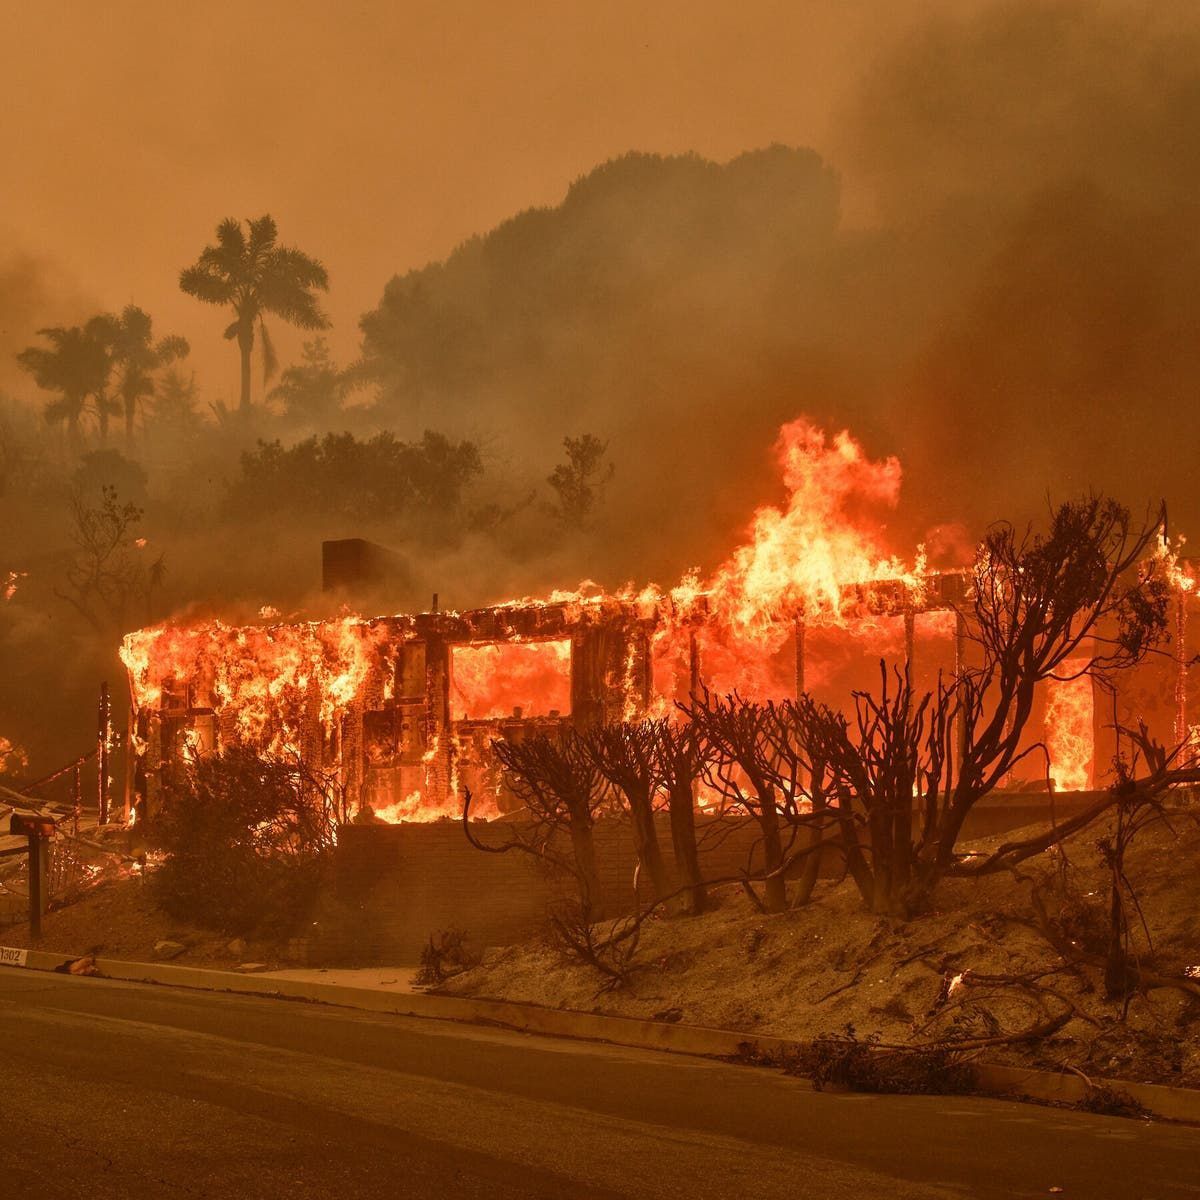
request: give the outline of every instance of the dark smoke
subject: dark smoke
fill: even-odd
[[[692,561],[709,564],[730,545],[754,504],[775,495],[767,453],[774,427],[797,412],[857,431],[875,454],[898,453],[906,468],[904,503],[893,528],[898,551],[937,525],[1037,516],[1047,499],[1101,487],[1138,506],[1165,497],[1177,527],[1200,528],[1200,506],[1187,483],[1187,458],[1196,439],[1200,351],[1195,300],[1200,162],[1200,26],[1185,10],[1149,16],[1098,4],[1003,4],[971,18],[932,18],[870,65],[829,160],[779,146],[725,163],[631,155],[579,180],[558,209],[525,213],[441,263],[394,281],[364,324],[366,358],[381,368],[386,412],[488,435],[522,462],[545,455],[562,432],[590,429],[610,438],[621,469],[609,512],[609,536],[587,547],[587,568],[615,582],[625,576],[667,578]]]
[[[890,402],[881,409],[883,428],[908,468],[910,498],[924,514],[981,522],[1001,514],[1023,516],[1043,499],[1098,487],[1136,503],[1166,497],[1178,528],[1200,529],[1200,501],[1188,475],[1200,423],[1195,399],[1200,378],[1200,320],[1193,294],[1200,263],[1200,29],[1193,8],[1060,4],[1003,4],[972,20],[937,19],[914,33],[873,68],[847,122],[845,163],[874,206],[876,227],[900,261],[889,279],[892,303],[910,311],[911,350],[884,384]]]

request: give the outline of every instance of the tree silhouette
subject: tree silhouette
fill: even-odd
[[[194,371],[185,376],[177,367],[170,367],[163,374],[156,386],[152,401],[155,427],[161,428],[165,427],[179,433],[192,429],[200,423],[201,418],[197,410],[198,391]]]
[[[30,346],[17,355],[18,364],[31,375],[40,388],[58,393],[58,398],[47,403],[44,414],[48,422],[64,422],[72,445],[78,445],[80,423],[89,396],[94,396],[102,439],[106,437],[110,404],[106,392],[111,363],[108,317],[94,317],[83,326],[43,328],[37,334],[49,341],[49,346]]]
[[[605,464],[607,444],[588,432],[578,438],[565,437],[563,443],[568,462],[557,465],[547,480],[557,497],[557,514],[563,523],[574,528],[583,528],[589,521],[615,471],[613,463]]]
[[[246,232],[238,220],[226,219],[217,227],[217,244],[204,247],[196,263],[180,272],[180,288],[186,293],[206,303],[231,306],[235,318],[223,333],[227,340],[237,340],[241,358],[240,411],[247,415],[251,403],[250,366],[256,331],[261,339],[265,382],[274,374],[277,362],[264,318],[269,313],[303,329],[325,329],[329,322],[319,306],[314,292],[328,290],[328,276],[323,264],[297,249],[277,244],[277,226],[269,214],[247,222]]]
[[[79,486],[70,495],[71,539],[75,547],[66,568],[66,589],[55,587],[55,594],[74,608],[96,632],[111,633],[128,628],[132,614],[137,613],[144,621],[150,620],[153,595],[162,584],[165,572],[163,554],[150,561],[144,539],[136,536],[144,512],[133,502],[122,503],[114,486],[103,484],[98,497]]]
[[[121,371],[116,393],[124,410],[126,441],[132,444],[138,404],[153,399],[156,389],[154,371],[188,355],[189,344],[182,336],[172,335],[154,341],[152,319],[145,311],[134,305],[127,305],[118,317],[111,317],[109,336],[113,360]]]
[[[280,381],[268,394],[268,398],[282,403],[289,418],[324,427],[340,412],[343,398],[352,385],[352,380],[348,373],[340,370],[331,358],[326,339],[319,336],[304,343],[302,353],[303,363],[286,368],[281,374]]]

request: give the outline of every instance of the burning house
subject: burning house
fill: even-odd
[[[135,807],[153,805],[162,775],[189,752],[201,753],[238,741],[277,753],[291,753],[336,779],[347,819],[367,811],[387,822],[458,816],[462,787],[471,787],[479,815],[498,817],[514,806],[488,754],[490,741],[568,726],[580,727],[671,712],[674,702],[701,688],[739,687],[748,694],[782,696],[807,686],[806,623],[795,616],[780,643],[756,667],[759,678],[736,680],[706,673],[706,649],[712,648],[716,670],[729,671],[730,645],[717,633],[706,594],[677,597],[648,592],[640,596],[578,595],[467,611],[238,628],[216,622],[155,628],[130,635],[123,648],[134,697]],[[894,622],[910,659],[916,652],[919,629],[940,642],[956,620],[948,604],[961,590],[961,577],[945,574],[923,580],[922,603],[918,610],[907,588],[888,583],[860,589],[851,602],[880,644],[894,638]]]
[[[341,821],[425,822],[460,815],[464,786],[476,797],[473,814],[497,819],[517,807],[491,759],[490,742],[555,729],[672,713],[675,702],[702,688],[765,700],[807,692],[845,708],[854,690],[877,684],[880,659],[906,664],[919,691],[956,672],[971,656],[967,573],[929,571],[920,553],[911,565],[881,553],[872,527],[847,515],[863,504],[894,504],[901,476],[897,460],[871,461],[847,433],[831,439],[802,420],[783,428],[776,448],[788,502],[756,512],[748,539],[709,580],[688,575],[677,588],[606,593],[590,585],[573,592],[467,611],[235,627],[216,621],[168,624],[131,633],[121,648],[131,687],[131,820],[153,808],[163,780],[185,757],[237,742],[295,756],[334,783]],[[1030,778],[1008,781],[1015,788],[1082,790],[1100,785],[1116,752],[1114,725],[1144,718],[1176,743],[1188,737],[1191,704],[1186,629],[1193,577],[1175,562],[1175,635],[1171,652],[1131,672],[1121,696],[1098,692],[1090,677],[1048,682],[1029,736],[1046,744],[1047,756],[1029,760]]]

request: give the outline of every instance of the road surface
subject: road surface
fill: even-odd
[[[3,1091],[0,1199],[90,1200],[191,1197],[219,1200],[558,1198],[794,1199],[1075,1197],[1087,1200],[1200,1197],[1200,1130],[963,1097],[887,1097],[815,1093],[807,1083],[767,1071],[677,1056],[262,998],[236,997],[0,968]]]

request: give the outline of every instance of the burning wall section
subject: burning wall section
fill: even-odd
[[[649,702],[648,663],[653,614],[643,606],[609,597],[500,606],[476,611],[237,628],[215,621],[137,631],[126,638],[121,653],[129,673],[135,762],[132,812],[154,806],[163,780],[191,754],[240,742],[277,755],[293,756],[335,787],[345,821],[370,811],[383,820],[427,820],[458,815],[460,787],[471,786],[480,799],[480,816],[495,816],[511,806],[490,764],[490,739],[575,724],[581,726],[643,714]]]
[[[754,699],[781,699],[807,689],[832,703],[849,704],[853,690],[876,684],[880,659],[908,663],[918,687],[932,687],[939,673],[949,677],[969,650],[969,632],[960,614],[965,579],[957,574],[928,574],[915,589],[908,581],[882,581],[843,590],[837,624],[793,617],[740,675],[728,627],[715,619],[708,595],[577,596],[463,612],[248,627],[213,622],[142,630],[126,638],[122,653],[130,674],[134,756],[132,813],[154,807],[160,786],[188,755],[238,743],[297,758],[334,785],[345,821],[368,814],[389,822],[459,816],[463,786],[471,787],[478,815],[494,819],[516,808],[491,760],[491,739],[672,713],[674,703],[696,689],[737,690]],[[1084,679],[1048,684],[1036,735],[1046,740],[1058,790],[1083,789],[1100,783],[1099,752],[1111,757],[1113,700]],[[1180,653],[1139,669],[1136,689],[1118,705],[1172,728],[1178,721],[1175,674]]]

